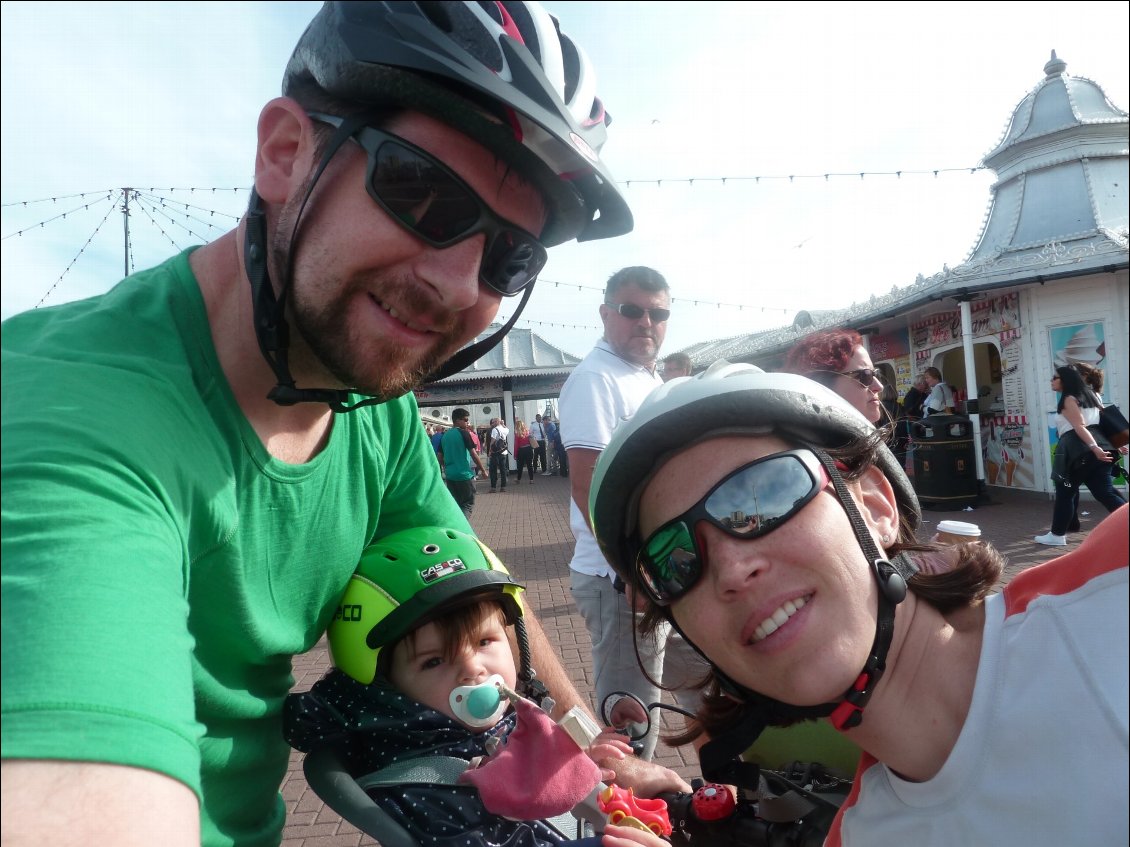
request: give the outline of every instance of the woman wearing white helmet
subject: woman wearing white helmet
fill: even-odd
[[[1127,790],[1127,509],[1109,518],[1072,554],[1017,576],[998,594],[990,596],[1004,562],[989,545],[978,543],[937,550],[914,540],[920,512],[909,482],[880,435],[833,392],[805,378],[720,362],[698,377],[661,386],[617,432],[595,468],[590,504],[594,534],[619,575],[649,600],[643,629],[667,618],[713,666],[697,728],[713,738],[701,753],[705,773],[744,751],[765,727],[823,717],[865,751],[854,788],[829,836],[829,844],[904,845],[991,844],[1059,845],[1075,842],[1083,829],[1097,843],[1123,843],[1128,835],[1123,805]],[[1071,775],[1073,814],[1051,814],[1059,794],[1047,766]]]

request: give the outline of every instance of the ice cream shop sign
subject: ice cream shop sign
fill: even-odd
[[[974,337],[1002,334],[1014,330],[1020,326],[1020,318],[1017,292],[1013,292],[1002,296],[974,302],[971,306],[972,333]],[[960,310],[952,310],[931,315],[911,325],[911,340],[913,348],[920,350],[955,343],[962,338]]]

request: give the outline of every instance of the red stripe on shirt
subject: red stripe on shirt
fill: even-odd
[[[1097,576],[1128,566],[1130,562],[1130,506],[1124,505],[1101,522],[1076,550],[1041,565],[1028,569],[1013,579],[1004,589],[1007,616],[1025,611],[1029,603],[1041,596],[1066,594],[1080,587]],[[825,847],[839,847],[842,843],[842,821],[845,813],[858,803],[862,775],[879,761],[864,750],[851,789],[835,818],[824,843]]]
[[[824,842],[824,847],[840,847],[842,840],[841,826],[843,817],[846,811],[856,804],[859,795],[863,774],[870,768],[878,763],[877,759],[866,751],[862,751],[860,761],[849,793],[842,804],[835,817]]]
[[[1076,550],[1019,574],[1004,589],[1006,618],[1025,611],[1030,603],[1041,596],[1066,594],[1079,588],[1095,577],[1128,566],[1130,562],[1130,551],[1128,514],[1130,506],[1124,505],[1099,523]]]

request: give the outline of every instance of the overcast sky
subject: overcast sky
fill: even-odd
[[[632,3],[546,2],[565,30],[586,49],[598,73],[598,90],[613,118],[605,156],[634,209],[637,229],[625,238],[555,247],[521,324],[576,355],[584,355],[598,336],[600,289],[610,273],[626,265],[647,264],[667,275],[675,299],[665,350],[789,323],[798,309],[840,308],[961,263],[973,248],[991,197],[992,172],[970,172],[998,142],[1015,105],[1043,79],[1043,66],[1054,48],[1070,74],[1098,81],[1118,108],[1128,108],[1129,3]],[[123,217],[106,193],[126,186],[190,206],[156,208],[154,198],[130,210],[131,271],[154,265],[181,248],[213,238],[235,225],[252,182],[255,122],[262,104],[277,94],[288,54],[319,3],[2,3],[2,316],[107,291],[125,273]]]

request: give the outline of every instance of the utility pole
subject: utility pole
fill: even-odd
[[[123,198],[122,211],[123,217],[124,239],[124,276],[129,276],[129,247],[130,243],[129,224],[129,202],[131,189],[128,187],[122,188]]]

